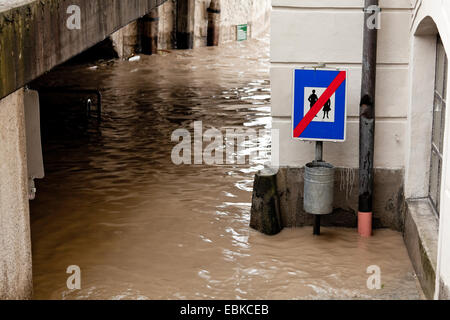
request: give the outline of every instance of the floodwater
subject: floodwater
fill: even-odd
[[[185,128],[192,132],[193,121],[202,121],[204,129],[262,129],[270,126],[269,39],[263,39],[228,44],[218,48],[201,48],[190,51],[163,52],[159,55],[144,56],[138,61],[101,60],[94,64],[69,64],[58,68],[39,80],[40,85],[90,89],[100,87],[103,95],[102,122],[87,118],[82,110],[84,102],[72,94],[62,92],[53,94],[51,99],[41,96],[41,106],[46,178],[37,182],[38,194],[31,207],[34,278],[34,298],[39,299],[389,299],[413,299],[422,297],[400,233],[387,230],[377,231],[372,239],[362,239],[351,229],[323,228],[323,236],[313,237],[311,228],[285,230],[277,236],[264,236],[249,228],[249,216],[254,174],[267,159],[262,156],[245,165],[174,165],[171,159],[172,148],[178,143],[171,141],[172,131]],[[81,268],[81,289],[72,291],[67,288],[67,268],[73,264]],[[373,265],[380,266],[382,290],[369,290],[367,268]],[[247,143],[247,147],[267,149],[270,145],[270,134],[266,134]]]

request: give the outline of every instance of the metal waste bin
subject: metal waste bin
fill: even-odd
[[[317,161],[306,164],[305,168],[304,179],[304,210],[308,213],[318,215],[323,215],[333,213],[334,187],[334,166],[325,162],[315,162]]]

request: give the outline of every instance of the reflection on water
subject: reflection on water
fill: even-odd
[[[325,228],[321,237],[312,238],[311,229],[285,230],[275,237],[267,237],[248,228],[253,176],[266,159],[247,165],[205,166],[174,166],[171,161],[171,151],[175,144],[170,139],[173,131],[180,128],[192,129],[192,121],[202,121],[205,129],[270,128],[269,52],[267,38],[213,48],[205,48],[144,57],[138,62],[116,61],[102,61],[95,65],[67,65],[59,68],[40,80],[40,85],[79,88],[101,88],[103,95],[103,112],[101,125],[82,116],[82,100],[54,95],[52,100],[42,96],[42,114],[45,160],[47,177],[38,183],[38,195],[31,207],[35,299],[270,299],[377,298],[419,298],[416,281],[400,234],[388,230],[378,231],[373,239],[361,240],[354,230]],[[368,291],[366,268],[371,265],[381,266],[383,290]],[[71,265],[79,265],[82,271],[82,290],[68,291],[66,268]],[[266,149],[271,143],[268,135],[259,139]]]

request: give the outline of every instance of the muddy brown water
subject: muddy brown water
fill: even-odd
[[[269,39],[263,39],[228,44],[217,48],[202,48],[191,51],[175,51],[152,56],[143,56],[136,62],[114,60],[88,64],[63,65],[39,80],[39,84],[47,87],[68,85],[71,89],[100,87],[103,94],[102,123],[85,119],[82,109],[84,102],[67,94],[54,94],[49,98],[41,97],[42,120],[46,179],[37,182],[38,192],[36,200],[31,203],[34,286],[34,298],[39,299],[374,299],[413,299],[422,297],[400,233],[381,229],[370,239],[361,239],[353,229],[323,228],[323,236],[313,237],[311,228],[285,230],[277,236],[267,237],[248,228],[253,176],[266,160],[263,156],[246,165],[209,166],[205,165],[174,165],[171,160],[171,152],[176,143],[171,141],[172,131],[181,128],[192,129],[193,121],[202,121],[205,129],[254,128],[270,128]],[[81,267],[81,290],[68,290],[66,269],[73,264]],[[382,290],[367,289],[367,267],[377,265],[381,270]],[[270,138],[268,134],[250,143],[250,147],[270,148]]]

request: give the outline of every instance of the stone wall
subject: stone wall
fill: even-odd
[[[271,0],[248,0],[244,1],[238,0],[222,0],[222,8],[220,41],[223,42],[236,40],[236,25],[245,24],[249,24],[249,37],[254,38],[267,31],[270,25]]]
[[[139,41],[139,25],[137,21],[135,21],[114,33],[110,37],[114,48],[120,58],[126,59],[134,54],[138,51]]]
[[[411,0],[414,8],[410,30],[411,56],[411,78],[408,135],[410,139],[407,151],[407,178],[405,187],[408,197],[420,198],[428,195],[429,164],[431,156],[431,149],[429,141],[431,141],[432,111],[434,96],[436,49],[437,37],[439,35],[444,46],[448,58],[450,58],[450,2],[446,1],[422,0]],[[413,264],[419,271],[430,265],[434,267],[433,272],[425,272],[422,285],[430,294],[431,298],[449,299],[450,277],[450,174],[449,158],[450,142],[449,136],[450,120],[450,113],[446,110],[444,149],[442,164],[441,183],[440,216],[436,216],[435,212],[425,206],[420,210],[420,215],[411,216],[418,234],[412,244],[424,244],[419,246],[421,255],[412,255]],[[432,223],[428,221],[421,221],[425,212],[431,212],[427,215],[433,218],[435,227],[431,229]],[[447,92],[446,101],[450,100],[450,81],[447,80]],[[446,74],[450,74],[450,67]],[[432,292],[435,288],[437,292]]]
[[[404,213],[403,174],[403,170],[377,169],[375,172],[374,212],[373,223],[374,228],[389,228],[398,231],[403,231],[404,227]],[[303,208],[304,182],[304,169],[296,167],[285,167],[280,169],[277,175],[277,183],[278,193],[280,197],[281,217],[283,227],[301,227],[313,225],[313,216],[305,212]],[[334,196],[334,209],[333,214],[322,216],[322,226],[328,226],[352,228],[357,227],[358,202],[358,169],[337,168],[335,173]]]
[[[160,19],[159,23],[158,48],[164,50],[173,48],[174,39],[175,19],[175,12],[176,8],[174,0],[169,0],[159,7],[159,15]]]

